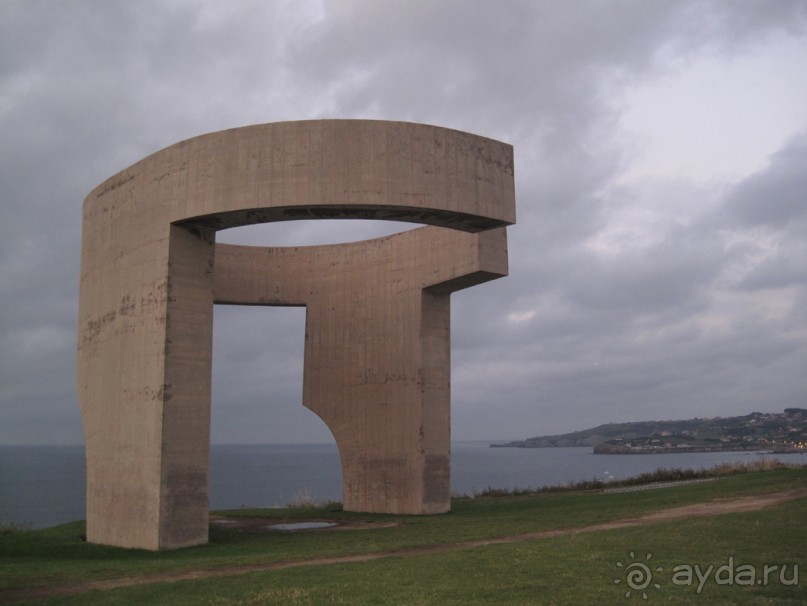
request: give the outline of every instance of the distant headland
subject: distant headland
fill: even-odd
[[[807,408],[787,408],[781,413],[766,413],[754,412],[748,415],[731,417],[697,418],[685,420],[649,421],[605,424],[590,429],[559,435],[532,437],[525,440],[489,445],[493,447],[540,448],[549,447],[593,447],[596,454],[649,454],[691,452],[756,451],[782,453],[807,452]]]

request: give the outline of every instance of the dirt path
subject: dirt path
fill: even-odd
[[[581,527],[541,531],[456,543],[433,545],[370,553],[319,558],[221,567],[215,569],[169,572],[145,576],[120,578],[69,585],[0,591],[0,604],[7,604],[19,601],[77,594],[94,590],[104,590],[146,584],[221,577],[297,567],[362,562],[394,557],[407,557],[472,549],[485,546],[518,542],[529,540],[572,535],[646,525],[675,520],[732,513],[755,511],[807,496],[807,490],[774,493],[731,499],[719,500],[668,509],[636,518],[630,518]]]

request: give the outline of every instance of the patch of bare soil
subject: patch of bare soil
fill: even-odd
[[[8,604],[18,601],[81,593],[96,590],[103,590],[145,584],[230,576],[256,572],[306,566],[313,566],[370,561],[391,557],[405,557],[470,549],[490,545],[512,543],[531,540],[653,524],[668,521],[733,513],[755,511],[807,496],[807,490],[774,493],[731,499],[724,499],[668,509],[636,518],[630,518],[581,527],[542,531],[485,539],[363,554],[220,567],[215,569],[163,573],[145,576],[113,579],[70,585],[20,589],[0,591],[0,604]],[[337,526],[304,532],[323,532],[364,528],[375,528],[383,526],[372,522],[348,521],[339,520]],[[264,529],[274,522],[264,519],[250,518],[237,521],[245,529]]]

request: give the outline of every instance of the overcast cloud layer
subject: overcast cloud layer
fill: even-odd
[[[509,142],[515,147],[518,224],[509,230],[511,276],[453,295],[453,439],[510,439],[576,430],[605,422],[744,414],[807,405],[807,3],[801,1],[520,1],[246,0],[105,2],[2,0],[0,15],[0,443],[80,443],[83,435],[74,384],[81,204],[93,186],[151,152],[197,134],[255,123],[318,118],[370,118],[421,122],[456,128]],[[332,440],[322,421],[300,406],[304,309],[217,307],[215,318],[213,441],[217,442],[296,442]],[[280,245],[352,240],[390,231],[390,225],[308,222],[221,232],[219,241]]]

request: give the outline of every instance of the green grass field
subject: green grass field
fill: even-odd
[[[213,526],[208,545],[161,553],[105,547],[82,542],[83,523],[0,535],[0,603],[41,604],[169,604],[173,605],[350,604],[807,604],[807,537],[807,468],[798,468],[731,475],[707,482],[628,493],[574,492],[454,499],[451,513],[438,516],[395,516],[356,514],[311,507],[277,510],[239,510],[223,513],[234,518],[266,517],[267,524],[290,520],[325,519],[390,527],[283,532]],[[802,491],[801,497],[761,510],[696,517],[590,532],[568,530],[642,516],[670,508],[784,491]],[[77,593],[18,601],[14,591],[141,577],[149,582],[125,587],[88,590]],[[565,528],[556,536],[520,539],[507,543],[475,545],[468,543]],[[308,560],[369,555],[377,559],[301,565]],[[194,574],[189,580],[161,582],[154,575]],[[245,572],[236,567],[263,567],[284,562],[289,567]]]

